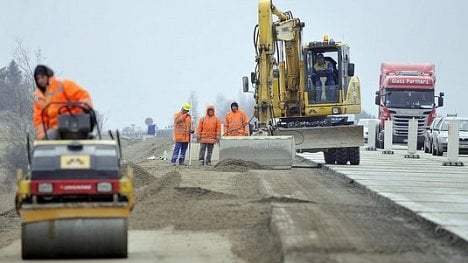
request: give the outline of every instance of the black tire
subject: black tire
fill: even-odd
[[[376,136],[376,148],[383,149],[384,149],[384,138],[383,131],[379,131]]]
[[[336,149],[334,148],[332,148],[325,151],[324,150],[324,155],[325,163],[328,164],[335,164],[336,160]]]
[[[349,148],[349,161],[351,165],[359,165],[360,163],[360,148],[358,147],[351,147],[353,148]]]
[[[433,144],[432,149],[432,155],[435,156],[437,155],[437,150],[434,146]]]
[[[336,151],[336,163],[339,165],[346,165],[349,159],[349,152],[348,148],[337,148]]]

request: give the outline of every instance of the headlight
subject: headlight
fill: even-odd
[[[340,112],[340,108],[338,107],[333,107],[332,110],[332,114],[335,115],[339,114]]]
[[[53,185],[50,183],[39,183],[38,186],[38,192],[41,193],[52,193],[53,189]]]
[[[97,184],[97,191],[100,192],[111,192],[112,190],[112,184],[108,182],[102,182]]]

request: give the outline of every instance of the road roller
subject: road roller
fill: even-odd
[[[126,258],[128,253],[128,219],[135,202],[132,169],[127,169],[126,173],[122,175],[120,165],[121,151],[119,133],[109,133],[110,140],[102,138],[94,110],[84,103],[63,102],[58,108],[65,113],[58,115],[58,128],[54,137],[43,140],[35,140],[31,145],[28,138],[28,150],[29,168],[26,172],[17,170],[17,183],[16,208],[21,220],[21,249],[22,259],[67,258]]]

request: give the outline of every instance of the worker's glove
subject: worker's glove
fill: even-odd
[[[196,131],[193,130],[188,131],[191,133],[189,134],[192,134]]]

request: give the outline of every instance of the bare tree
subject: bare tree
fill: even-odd
[[[97,123],[98,127],[102,134],[104,134],[104,132],[103,132],[106,125],[109,120],[109,114],[107,114],[100,112],[96,110],[96,115]]]
[[[33,94],[35,86],[34,75],[34,68],[36,64],[42,63],[45,59],[40,48],[34,51],[34,56],[31,56],[31,51],[24,46],[22,39],[17,39],[16,42],[17,45],[13,52],[13,57],[19,68],[23,76],[21,85],[19,85],[14,88],[15,94],[14,93],[16,107],[15,111],[24,121],[19,124],[22,130],[28,132],[32,132],[32,114]]]
[[[31,58],[31,51],[24,46],[22,38],[16,40],[17,45],[13,52],[13,58],[18,64],[25,77],[25,81],[33,90],[35,86],[34,81],[34,69],[35,65],[42,63],[46,59],[43,55],[41,49],[39,48],[34,51],[34,57],[35,59],[34,64]]]
[[[188,100],[189,103],[191,103],[191,113],[193,120],[194,125],[196,125],[198,122],[200,115],[199,116],[198,105],[198,99],[195,91],[191,91],[190,96]]]
[[[233,102],[231,102],[225,98],[222,94],[217,94],[215,101],[216,113],[223,121],[227,113],[230,109],[230,104]]]

